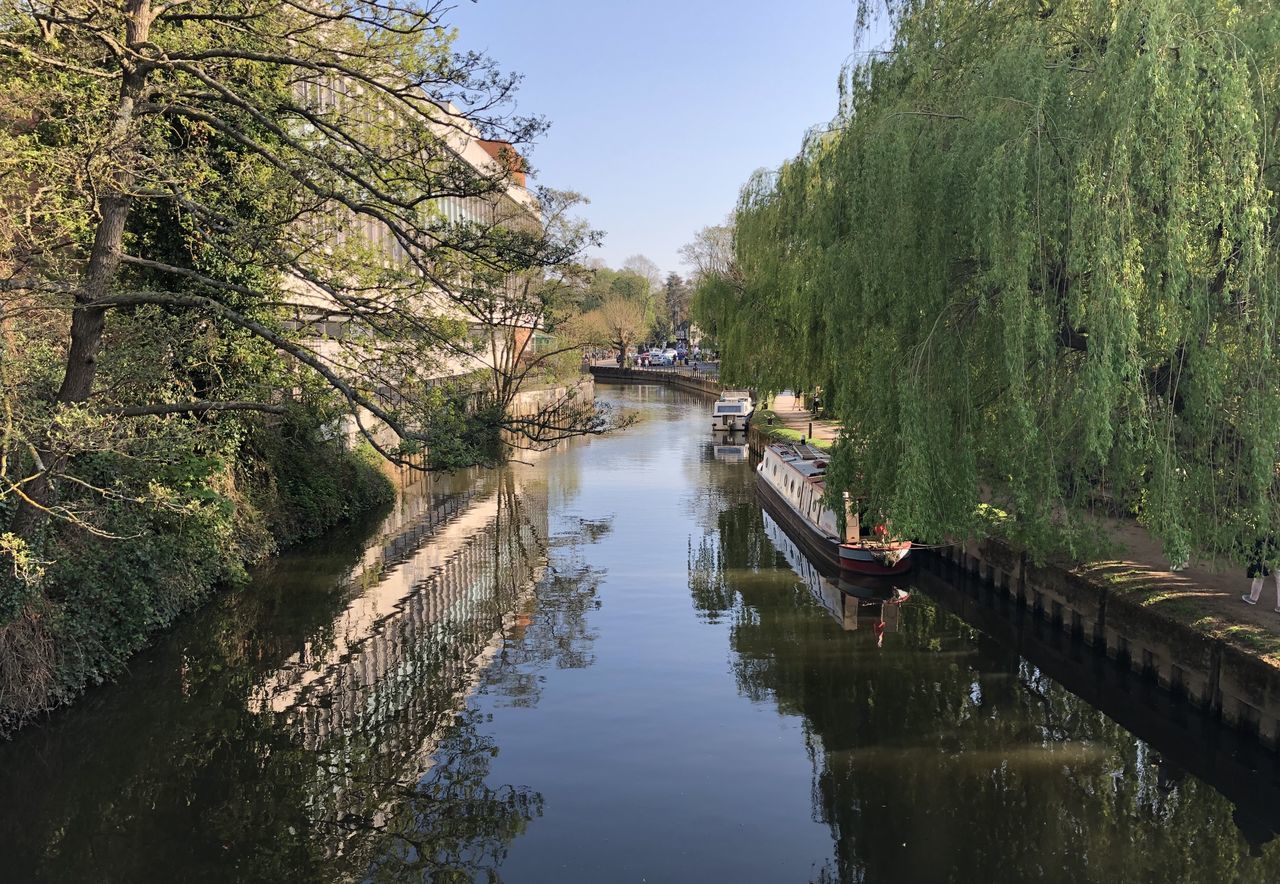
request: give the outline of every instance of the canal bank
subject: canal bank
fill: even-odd
[[[699,376],[695,373],[686,371],[659,369],[627,369],[604,366],[591,366],[590,373],[597,383],[616,384],[656,384],[691,393],[718,398],[723,388],[717,379]]]
[[[1122,558],[1074,566],[1062,562],[1035,564],[1023,551],[997,538],[955,544],[938,551],[1045,622],[1048,630],[1062,634],[1158,686],[1173,699],[1184,701],[1274,751],[1280,748],[1280,615],[1270,612],[1265,596],[1258,608],[1246,608],[1238,597],[1246,582],[1203,565],[1179,572],[1171,571],[1159,556],[1154,543],[1139,526],[1112,519],[1106,528],[1124,545]],[[753,423],[747,435],[748,448],[756,460],[769,442],[799,433],[829,444],[840,432],[832,421],[816,420],[791,394],[778,394],[771,404],[776,424]],[[604,383],[656,383],[708,396],[719,396],[720,384],[673,371],[594,367],[591,374]]]
[[[1273,613],[1266,597],[1272,586],[1269,580],[1258,607],[1247,607],[1239,600],[1249,581],[1203,562],[1182,571],[1171,571],[1151,537],[1132,521],[1105,518],[1102,529],[1118,543],[1119,555],[1113,559],[1076,565],[1062,562],[1036,563],[1015,546],[996,537],[959,543],[936,551],[1046,623],[1046,630],[1083,643],[1095,652],[1233,728],[1273,751],[1280,749],[1280,614]],[[838,424],[814,419],[790,394],[779,394],[772,403],[778,426],[829,441],[839,435]],[[747,438],[753,457],[778,436],[776,428],[755,423]]]
[[[1111,660],[1244,733],[1255,737],[1270,750],[1280,749],[1280,669],[1270,655],[1232,639],[1232,633],[1214,635],[1162,613],[1159,606],[1204,596],[1204,589],[1176,573],[1130,561],[1112,561],[1073,566],[1050,563],[1035,565],[1024,552],[997,538],[949,546],[942,554],[1045,622],[1053,630],[1080,641]]]

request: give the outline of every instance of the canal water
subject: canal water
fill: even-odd
[[[1112,677],[1070,647],[1041,664],[1011,620],[953,615],[978,596],[923,559],[900,604],[882,604],[835,591],[760,508],[744,449],[711,444],[706,402],[654,386],[602,389],[600,394],[639,418],[625,433],[567,444],[528,463],[419,482],[390,513],[278,559],[247,587],[219,598],[135,662],[131,674],[0,746],[0,879],[18,881],[997,882],[1280,881],[1280,854],[1263,811],[1248,802],[1248,762],[1187,720],[1167,748],[1137,736],[1147,720],[1140,687],[1089,693]]]

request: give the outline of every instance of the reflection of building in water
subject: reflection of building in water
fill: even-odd
[[[318,754],[312,812],[314,824],[354,832],[386,826],[398,787],[411,787],[430,766],[435,747],[516,622],[518,608],[540,576],[545,562],[546,502],[518,491],[510,473],[504,474],[497,490],[434,499],[384,537],[353,572],[352,584],[365,586],[334,619],[330,631],[313,637],[280,668],[257,684],[248,701],[252,711],[275,715],[299,730],[303,747]],[[345,838],[334,839],[333,850],[343,852]]]
[[[899,605],[908,597],[906,593],[882,579],[870,578],[863,584],[856,584],[844,576],[830,577],[823,575],[767,511],[761,509],[765,532],[774,547],[781,552],[791,568],[806,584],[811,594],[844,630],[871,629],[879,636],[897,630],[899,617]]]

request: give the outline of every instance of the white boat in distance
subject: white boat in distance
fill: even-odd
[[[754,404],[748,391],[733,391],[727,390],[722,392],[714,407],[712,419],[713,429],[730,431],[747,429],[754,410]]]

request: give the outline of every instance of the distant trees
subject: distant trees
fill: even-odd
[[[648,291],[652,294],[661,288],[663,281],[661,270],[652,260],[641,254],[636,254],[627,258],[622,265],[622,271],[644,279],[647,284]]]
[[[578,302],[585,315],[584,326],[604,335],[600,340],[621,351],[634,344],[650,337],[666,339],[667,319],[665,309],[659,307],[660,288],[653,280],[661,280],[660,272],[655,264],[647,258],[637,255],[628,259],[623,269],[617,270],[602,266],[594,268],[580,286]]]
[[[670,326],[676,332],[688,325],[691,294],[688,284],[678,273],[670,272],[665,279],[663,287],[665,313]]]
[[[691,242],[681,247],[680,254],[686,263],[694,268],[693,281],[696,282],[706,277],[728,275],[734,265],[733,240],[733,228],[731,223],[703,227],[695,235]]]
[[[808,139],[800,156],[747,184],[735,217],[733,265],[714,301],[729,376],[768,388],[821,386],[847,431],[833,461],[834,487],[857,485],[890,512],[899,531],[925,541],[986,531],[983,496],[1005,515],[1002,529],[1036,550],[1079,549],[1081,513],[1103,499],[1143,520],[1177,562],[1193,551],[1246,558],[1259,537],[1280,533],[1280,291],[1277,231],[1280,133],[1274,98],[1280,86],[1280,8],[1273,4],[1185,0],[1133,0],[1120,4],[1002,0],[981,4],[930,0],[892,5],[893,46],[849,71],[837,120]]]
[[[594,328],[599,340],[607,343],[617,351],[620,365],[626,364],[628,349],[641,340],[648,331],[650,326],[643,301],[622,294],[615,293],[607,295],[600,305],[586,316],[584,321]]]
[[[750,311],[734,253],[733,224],[706,226],[699,230],[692,241],[681,248],[680,253],[685,262],[694,268],[690,283],[690,316],[715,344],[721,358],[720,376],[731,382],[760,384],[766,370],[788,371],[789,361],[774,350],[781,342],[777,335],[760,335],[761,324],[742,321]],[[781,389],[791,384],[783,383],[766,389]]]

